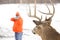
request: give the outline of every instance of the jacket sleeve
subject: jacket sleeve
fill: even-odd
[[[11,21],[15,21],[15,18],[11,18]]]
[[[15,21],[19,19],[20,18],[16,19],[18,18],[11,18],[11,21]]]

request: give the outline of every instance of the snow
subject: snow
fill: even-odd
[[[23,25],[23,30],[24,28],[23,33],[23,38],[21,39],[26,40],[42,40],[40,36],[36,35],[35,36],[32,32],[32,30],[36,25],[31,21],[34,19],[28,16],[29,11],[29,7],[28,9],[29,5],[27,4],[4,4],[0,5],[0,35],[3,36],[7,36],[5,37],[1,37],[0,40],[15,40],[14,36],[14,32],[12,30],[13,24],[14,23],[9,20],[13,17],[15,17],[16,12],[19,11],[21,16],[22,16],[24,22]],[[53,28],[57,29],[55,30],[60,33],[60,14],[59,16],[60,10],[59,12],[60,8],[60,4],[56,4],[54,5],[55,7],[55,13],[53,18],[52,19],[52,23],[50,24],[54,27]],[[40,10],[44,12],[48,12],[46,6],[43,4],[37,4],[37,10]],[[33,16],[34,10],[34,5],[32,4],[30,4],[31,9],[32,11],[31,12]],[[43,21],[46,15],[44,15],[42,14],[37,11],[38,18],[39,17],[42,15],[43,17]],[[50,7],[51,8],[51,5],[49,5]],[[52,10],[53,9],[51,9],[51,10]]]

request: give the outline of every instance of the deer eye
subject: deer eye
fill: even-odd
[[[37,26],[38,29],[41,29],[40,26]]]

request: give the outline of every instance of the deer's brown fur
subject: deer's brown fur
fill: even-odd
[[[60,40],[60,35],[53,27],[48,24],[49,23],[51,22],[42,21],[44,22],[39,23],[39,25],[36,25],[36,26],[33,30],[32,32],[35,34],[39,34],[37,35],[41,36],[42,40]],[[32,21],[36,24],[37,21],[36,20]]]
[[[48,20],[46,16],[46,18],[45,21],[41,21],[42,17],[41,16],[41,20],[39,17],[37,17],[36,13],[37,15],[36,10],[36,0],[35,1],[35,5],[34,10],[35,8],[34,13],[33,17],[31,14],[31,10],[29,5],[29,11],[30,17],[32,17],[36,18],[40,21],[34,20],[33,21],[36,25],[36,27],[31,31],[35,34],[39,34],[37,35],[41,36],[42,40],[60,40],[60,34],[50,25],[51,23],[52,18],[54,15],[55,11],[54,4],[53,5],[52,0],[49,0],[53,8],[53,13],[51,13],[51,11],[47,5],[46,0],[44,0],[46,4],[46,6],[49,12],[47,13],[45,13],[39,10],[39,12],[44,14],[51,15],[52,15]]]

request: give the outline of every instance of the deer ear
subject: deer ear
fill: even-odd
[[[40,25],[40,21],[34,20],[33,21],[36,25]]]

